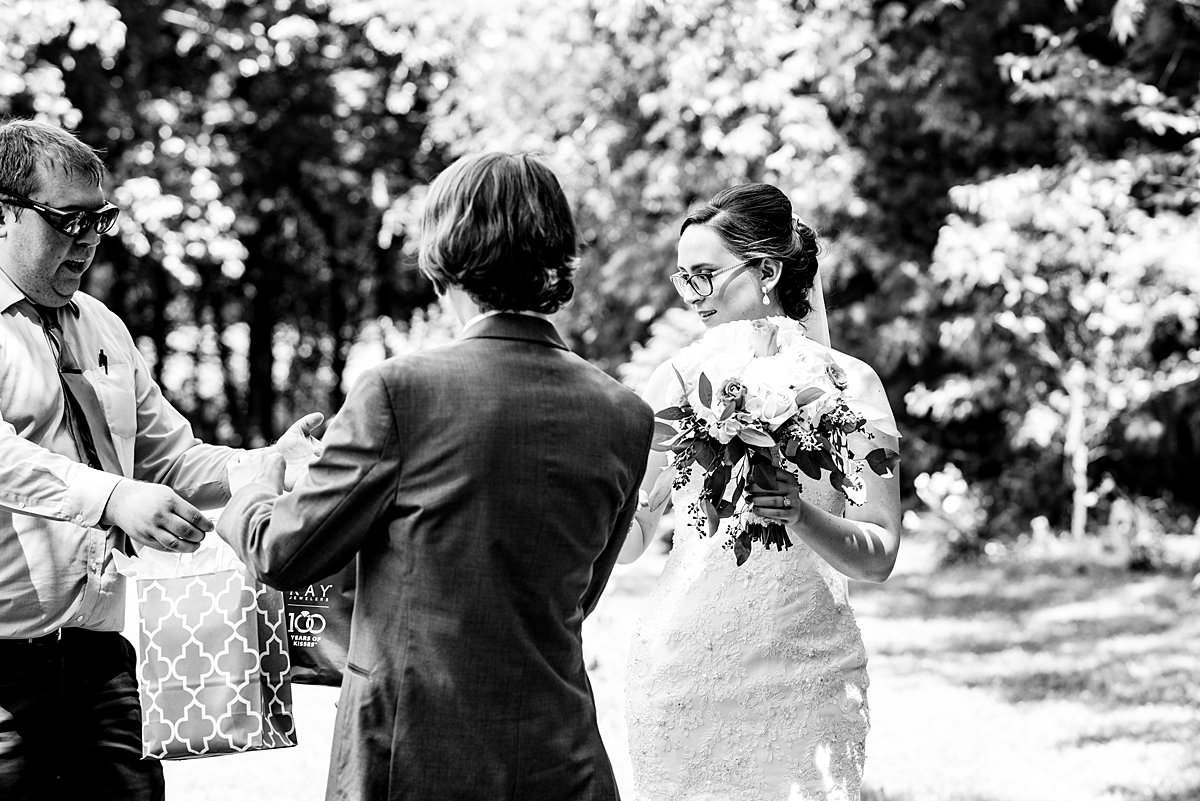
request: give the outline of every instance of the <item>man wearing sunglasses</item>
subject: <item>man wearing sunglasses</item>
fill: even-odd
[[[215,508],[228,501],[227,467],[242,451],[200,443],[182,414],[164,399],[123,322],[96,299],[78,290],[103,235],[116,225],[119,210],[104,200],[104,166],[94,151],[61,128],[32,121],[0,123],[0,797],[8,801],[61,798],[161,800],[164,788],[160,763],[142,758],[134,649],[123,637],[125,583],[113,567],[111,551],[153,548],[180,553],[195,550],[212,526],[198,508]],[[275,447],[301,460],[321,415],[309,415],[294,424]]]

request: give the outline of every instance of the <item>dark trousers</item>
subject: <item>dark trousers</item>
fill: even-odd
[[[52,635],[32,641],[0,639],[0,797],[6,801],[42,801],[46,799],[86,799],[100,801],[161,801],[164,797],[163,775],[160,762],[142,758],[140,710],[137,691],[135,654],[132,645],[118,633],[65,629],[60,637]]]

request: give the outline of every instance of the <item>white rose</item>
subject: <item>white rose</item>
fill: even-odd
[[[809,427],[815,428],[819,423],[822,417],[837,407],[839,396],[835,393],[830,392],[824,394],[800,408],[799,415]]]
[[[748,393],[745,402],[745,410],[755,418],[763,421],[765,426],[769,430],[773,430],[796,414],[797,410],[794,393],[787,391],[780,391],[763,387],[752,387]]]

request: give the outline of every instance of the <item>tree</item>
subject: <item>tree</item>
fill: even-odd
[[[1123,410],[1196,377],[1197,283],[1185,254],[1196,252],[1200,111],[1197,105],[1200,70],[1200,17],[1187,3],[1068,4],[1031,26],[1024,48],[997,57],[998,73],[1010,86],[1014,112],[1030,118],[1030,129],[1052,131],[1041,165],[999,171],[994,177],[965,181],[945,194],[951,210],[938,234],[931,265],[914,288],[912,306],[928,327],[918,360],[925,372],[908,397],[909,412],[941,428],[931,452],[959,461],[970,478],[991,488],[994,530],[1020,532],[1031,515],[1042,513],[1082,534],[1091,502],[1089,468],[1103,452],[1104,433]]]
[[[363,3],[283,2],[264,4],[226,0],[92,1],[78,4],[76,23],[34,25],[45,6],[20,2],[16,8],[28,46],[5,46],[25,84],[8,99],[13,113],[39,113],[78,128],[83,140],[106,145],[116,198],[127,210],[118,239],[108,243],[93,284],[145,342],[156,370],[201,432],[238,445],[268,440],[299,411],[340,406],[344,361],[363,322],[383,313],[401,320],[431,300],[429,288],[399,262],[403,241],[382,225],[391,201],[440,167],[436,153],[420,150],[426,102],[421,89],[435,71],[418,50],[377,42],[355,16]]]
[[[609,371],[627,359],[630,344],[645,337],[650,323],[677,300],[665,276],[672,271],[678,226],[687,207],[730,184],[757,179],[777,183],[791,193],[800,212],[828,229],[835,243],[839,222],[864,210],[852,189],[857,160],[831,122],[824,98],[849,92],[854,63],[868,29],[863,3],[815,2],[788,4],[765,0],[703,0],[693,3],[573,0],[565,4],[531,0],[459,17],[440,34],[458,54],[454,79],[431,105],[430,146],[454,153],[485,149],[535,150],[544,153],[562,179],[573,204],[586,248],[575,300],[561,318],[575,348]]]

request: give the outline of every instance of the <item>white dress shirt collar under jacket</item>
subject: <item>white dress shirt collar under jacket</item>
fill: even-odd
[[[482,312],[474,316],[463,325],[460,336],[465,333],[473,326],[478,324],[484,320],[497,315],[504,314],[525,316],[544,320],[552,322],[550,315],[527,311],[492,310],[490,311]]]

